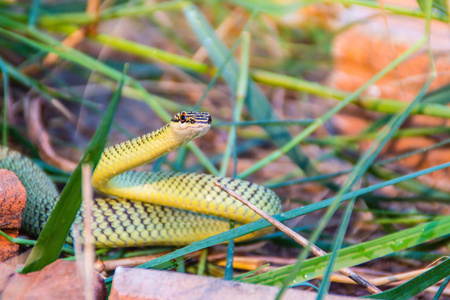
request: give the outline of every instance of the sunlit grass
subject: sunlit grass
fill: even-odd
[[[16,4],[4,4],[6,9],[0,13],[0,42],[5,42],[5,48],[0,54],[0,68],[2,72],[4,97],[3,107],[16,82],[28,90],[33,90],[47,100],[56,99],[82,105],[112,123],[113,109],[104,114],[92,100],[67,92],[68,83],[52,87],[24,68],[42,60],[49,53],[57,54],[61,60],[56,66],[70,69],[75,65],[89,73],[96,73],[90,78],[110,91],[123,79],[123,87],[112,97],[116,102],[120,94],[144,102],[166,123],[173,112],[183,109],[192,109],[210,105],[207,101],[208,93],[218,85],[227,86],[233,100],[222,107],[232,107],[230,115],[216,116],[222,124],[214,128],[226,133],[228,141],[223,155],[217,158],[209,157],[193,143],[179,151],[175,160],[159,163],[177,170],[183,169],[188,154],[193,153],[197,160],[199,168],[220,176],[230,175],[229,165],[234,166],[232,175],[238,178],[257,177],[259,171],[268,168],[282,158],[288,157],[297,171],[271,180],[271,189],[314,182],[322,185],[336,193],[335,197],[282,213],[275,218],[284,221],[322,209],[328,209],[323,218],[313,225],[312,241],[320,243],[323,231],[343,202],[364,200],[373,218],[373,223],[392,225],[369,199],[373,191],[394,185],[420,199],[440,198],[448,204],[448,193],[418,180],[419,176],[449,167],[448,163],[402,176],[384,166],[417,153],[444,146],[449,140],[384,161],[376,161],[381,149],[390,141],[400,137],[448,135],[449,127],[399,128],[408,116],[417,114],[445,119],[450,118],[450,109],[447,105],[450,93],[448,87],[426,96],[431,79],[423,87],[413,102],[407,103],[389,99],[364,96],[363,91],[414,54],[420,48],[428,44],[430,20],[448,21],[448,13],[431,9],[432,1],[422,11],[391,5],[383,5],[387,12],[427,20],[427,30],[419,41],[353,93],[346,92],[288,73],[288,66],[276,66],[269,71],[251,65],[253,50],[263,45],[260,40],[266,28],[260,27],[262,12],[277,16],[282,16],[309,3],[280,4],[269,1],[229,1],[228,5],[247,9],[245,23],[232,42],[225,41],[214,32],[215,18],[206,18],[202,10],[215,13],[220,21],[220,6],[211,2],[192,3],[184,1],[168,1],[149,5],[138,2],[122,3],[102,10],[98,16],[78,10],[58,12],[35,7],[28,13]],[[157,66],[170,66],[194,82],[207,87],[197,103],[185,103],[148,92],[141,81],[130,75],[125,75],[108,61],[97,60],[92,54],[61,44],[61,39],[87,25],[125,18],[152,18],[155,13],[163,13],[170,19],[183,18],[186,36],[173,34],[167,38],[173,48],[167,50],[117,36],[113,32],[85,35],[84,40]],[[302,251],[297,264],[261,274],[251,273],[240,281],[287,287],[325,275],[319,291],[322,298],[328,292],[330,272],[368,262],[438,239],[445,239],[450,233],[449,217],[406,214],[392,220],[412,227],[393,233],[387,231],[379,238],[342,248],[349,220],[354,210],[351,204],[339,221],[338,239],[330,245],[331,253],[325,257],[307,259],[309,251]],[[60,254],[70,223],[61,230],[57,217],[73,219],[81,201],[79,193],[72,193],[73,199],[69,208],[60,208],[69,202],[67,192],[63,192],[60,202],[32,251],[23,271],[28,272],[40,269],[55,260]],[[270,93],[265,93],[268,87],[320,97],[318,101],[332,99],[340,101],[317,117],[310,119],[283,121],[278,118]],[[354,104],[367,111],[379,113],[390,117],[382,119],[376,128],[356,136],[315,136],[318,131],[341,110]],[[190,245],[139,266],[145,268],[163,268],[176,266],[170,261],[176,259],[179,271],[186,271],[182,256],[228,241],[269,226],[266,221],[257,221]],[[407,298],[450,275],[447,261],[434,268],[439,268],[439,275],[428,272],[384,295],[385,299],[392,297]],[[331,174],[321,174],[317,166],[320,161],[304,153],[303,148],[311,144],[327,149],[331,157],[351,164],[352,168]],[[263,140],[271,148],[253,160],[251,166],[237,173],[239,142],[243,141]],[[196,61],[188,46],[197,42],[208,50],[210,61]],[[299,32],[289,28],[281,32],[270,32],[284,45]],[[350,159],[345,152],[350,149],[356,152],[360,141],[372,141],[371,149]],[[340,0],[335,3],[359,5],[382,9],[377,2],[354,0]],[[72,174],[65,190],[79,190],[79,169]],[[2,115],[2,145],[6,144],[9,124],[6,109]],[[9,51],[14,51],[23,61],[22,67],[2,56]],[[231,280],[233,249],[230,245],[225,277]],[[156,21],[145,24],[163,32],[174,30]],[[203,274],[207,271],[206,250],[196,272]],[[340,187],[331,178],[348,174],[347,180]],[[260,126],[261,130],[247,135],[242,128],[249,126]],[[368,173],[377,178],[381,183],[371,185],[367,184]],[[96,140],[94,148],[98,156],[105,142]],[[65,181],[68,175],[50,170],[58,180]],[[396,201],[395,197],[384,197],[382,201]],[[101,135],[106,140],[106,124]],[[118,257],[127,256],[127,251],[123,250]],[[311,65],[319,67],[319,63],[312,60]],[[255,146],[250,146],[251,151],[260,151]],[[295,130],[301,124],[303,130]],[[312,44],[310,49],[320,46]],[[414,285],[421,289],[410,289]]]

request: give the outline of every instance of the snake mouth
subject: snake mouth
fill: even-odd
[[[198,132],[194,134],[193,138],[195,139],[200,137],[204,135],[207,131],[206,129],[206,131]]]
[[[207,133],[209,131],[210,127],[211,126],[207,123],[196,123],[195,126],[188,127],[185,129],[189,131],[192,133],[192,137],[195,139],[200,137]]]

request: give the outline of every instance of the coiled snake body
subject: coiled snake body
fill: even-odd
[[[93,204],[93,234],[96,247],[119,247],[153,245],[185,245],[225,231],[229,229],[229,220],[235,220],[239,225],[260,219],[258,215],[213,184],[218,181],[239,193],[269,214],[280,213],[281,207],[279,198],[270,190],[262,186],[238,179],[222,178],[210,175],[189,173],[161,172],[147,173],[130,170],[164,155],[169,152],[206,133],[210,129],[211,117],[207,112],[182,112],[175,115],[168,125],[146,135],[109,147],[105,149],[93,174],[92,183],[97,190],[114,198],[96,198]],[[40,233],[59,197],[55,186],[42,170],[29,159],[7,148],[0,147],[0,167],[15,172],[27,190],[27,203],[22,215],[23,219],[22,224],[26,231],[35,236]],[[81,213],[74,221],[81,224]]]

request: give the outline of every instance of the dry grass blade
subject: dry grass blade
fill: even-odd
[[[92,206],[93,200],[93,189],[91,183],[92,167],[88,164],[84,164],[82,167],[82,186],[83,220],[83,238],[84,244],[83,261],[84,259],[83,269],[85,293],[85,300],[94,300],[94,269],[95,251],[93,243],[93,236],[92,232],[93,216]]]
[[[76,167],[76,163],[59,155],[54,149],[52,145],[51,137],[44,127],[41,113],[43,101],[39,96],[37,98],[30,100],[26,111],[26,115],[27,121],[29,126],[27,128],[30,138],[34,145],[36,145],[39,150],[40,155],[42,156],[45,161],[63,170],[68,172],[72,172]]]
[[[311,252],[318,256],[323,256],[328,254],[326,252],[315,245],[310,245],[309,241],[305,238],[288,227],[282,223],[278,221],[254,205],[246,199],[235,192],[231,190],[225,186],[215,181],[215,185],[222,189],[230,195],[247,206],[269,222],[290,237],[295,241],[304,247],[310,246]],[[341,273],[350,278],[357,283],[363,287],[368,291],[373,294],[381,293],[382,291],[372,284],[354,272],[349,268],[345,268],[340,270]]]
[[[156,258],[164,255],[168,253],[169,252],[161,252],[161,253],[149,255],[139,256],[135,257],[125,258],[109,260],[102,261],[104,270],[108,271],[112,271],[116,269],[116,268],[120,266],[125,267],[134,267],[138,265],[142,264]]]

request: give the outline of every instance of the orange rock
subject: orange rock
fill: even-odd
[[[25,189],[15,174],[7,170],[0,169],[0,229],[4,231],[7,234],[13,237],[17,237],[19,229],[21,225],[21,215],[26,203],[26,193]],[[18,255],[19,245],[8,242],[5,238],[0,236],[0,261],[4,261],[16,256]]]
[[[218,300],[225,299],[241,300],[256,299],[260,300],[269,299],[274,299],[279,289],[275,287],[222,280],[216,278],[166,271],[139,269],[130,269],[118,267],[115,272],[109,300],[144,300],[148,299],[185,300],[195,299],[199,300],[214,299]],[[312,292],[289,289],[283,297],[284,300],[297,299],[311,300],[316,299],[317,294]],[[336,300],[351,299],[357,299],[352,297],[345,297],[330,295],[326,299]]]
[[[352,92],[363,85],[371,78],[423,37],[425,33],[425,21],[418,18],[388,14],[386,25],[380,10],[354,6],[347,10],[341,16],[342,26],[353,24],[349,29],[339,34],[334,41],[333,52],[335,67],[329,78],[330,85],[339,89]],[[432,71],[431,63],[425,46],[367,89],[364,94],[375,97],[394,99],[401,101],[409,102],[413,100],[429,78]],[[430,91],[434,90],[450,83],[450,28],[443,22],[433,21],[431,28],[430,48],[433,53],[437,71],[437,75],[430,87]],[[352,107],[335,117],[334,123],[338,130],[345,134],[353,135],[365,129],[378,115]],[[397,162],[397,165],[412,171],[448,162],[450,155],[450,147],[446,146],[420,154],[415,155]],[[393,157],[417,149],[421,149],[442,140],[445,136],[434,136],[432,137],[415,137],[398,139],[387,145],[381,154],[384,158]],[[404,127],[450,126],[450,120],[425,116],[411,116]],[[423,177],[427,181],[440,188],[450,191],[450,170],[442,170]],[[395,1],[397,5],[417,6],[417,2],[412,0],[390,0]],[[360,146],[364,151],[370,143],[364,142]],[[357,24],[356,20],[365,20]],[[356,117],[361,119],[355,122]]]
[[[25,189],[21,183],[16,175],[12,172],[4,169],[0,169],[0,228],[20,228],[21,220],[21,213],[25,206],[26,200],[26,193]]]
[[[347,91],[354,91],[402,54],[414,44],[424,37],[425,31],[425,21],[421,19],[387,14],[387,29],[382,16],[378,10],[361,7],[352,7],[342,14],[343,25],[360,20],[366,20],[351,27],[338,35],[334,41],[333,48],[333,55],[335,68],[330,77],[330,83],[334,86]],[[368,89],[365,94],[377,97],[396,99],[410,102],[417,94],[429,77],[432,71],[431,64],[426,47],[424,46]],[[438,74],[431,86],[431,91],[445,84],[450,83],[450,28],[444,23],[436,21],[432,23],[430,44],[434,57]],[[370,17],[376,15],[379,17]]]
[[[11,269],[0,263],[0,293],[3,300],[18,299],[85,299],[85,292],[84,281],[79,274],[77,270],[76,263],[62,260],[58,260],[40,271],[22,275],[15,272],[11,273]],[[106,289],[103,278],[99,275],[95,274],[93,283],[95,299],[106,299]]]

